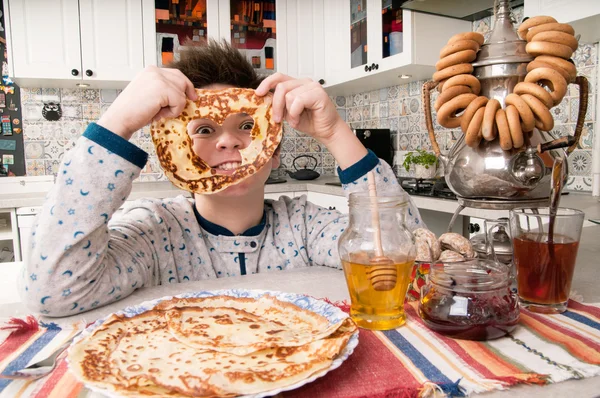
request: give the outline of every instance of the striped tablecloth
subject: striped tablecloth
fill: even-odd
[[[545,384],[600,375],[600,306],[584,305],[571,299],[568,311],[560,315],[539,315],[522,310],[520,325],[511,336],[488,342],[477,342],[451,339],[435,333],[426,328],[418,316],[415,302],[406,304],[408,320],[405,326],[395,330],[380,332],[360,331],[359,344],[355,351],[343,365],[320,379],[297,390],[281,394],[286,397],[306,398],[311,397],[417,397],[439,395],[465,396],[474,393],[508,388],[519,383]],[[69,329],[61,329],[52,324],[39,324],[31,317],[28,321],[12,332],[4,330],[0,338],[0,369],[2,374],[10,373],[42,358],[73,335],[83,325],[75,325]],[[23,397],[52,398],[91,397],[91,393],[73,378],[63,359],[52,374],[35,382],[0,379],[0,397],[19,398]]]

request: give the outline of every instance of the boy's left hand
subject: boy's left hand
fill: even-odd
[[[280,73],[275,73],[264,80],[255,91],[258,96],[265,96],[270,90],[274,89],[273,102],[273,117],[275,122],[280,122],[284,120],[293,128],[310,135],[325,145],[332,140],[336,133],[341,129],[348,129],[338,113],[335,106],[320,84],[309,79],[296,79]]]

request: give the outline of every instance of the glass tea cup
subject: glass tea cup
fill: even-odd
[[[550,232],[551,220],[549,208],[517,208],[510,211],[510,221],[511,235],[513,239],[513,255],[517,276],[517,286],[520,304],[532,312],[551,314],[561,313],[565,311],[567,307],[585,213],[576,209],[558,208],[554,221],[553,233]]]
[[[374,330],[387,330],[397,328],[405,323],[404,302],[416,254],[413,236],[405,226],[405,214],[408,204],[407,195],[384,196],[379,194],[376,198],[369,197],[368,193],[351,193],[349,200],[349,224],[340,238],[338,246],[351,301],[350,315],[359,327]],[[376,200],[380,226],[383,255],[389,260],[388,264],[382,265],[375,260],[377,254],[372,214],[373,204],[372,200]]]

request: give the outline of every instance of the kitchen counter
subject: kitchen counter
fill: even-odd
[[[315,180],[307,181],[299,181],[290,179],[285,183],[265,185],[265,193],[312,192],[340,196],[344,196],[343,189],[326,183],[339,182],[339,178],[335,176],[324,176]],[[164,198],[175,197],[179,195],[191,196],[189,192],[178,189],[170,181],[158,181],[156,182],[134,182],[132,190],[128,200],[133,200],[145,197]],[[561,206],[579,209],[586,213],[586,219],[600,220],[600,203],[598,197],[593,197],[588,193],[581,193],[571,192],[561,198]],[[0,209],[36,206],[40,206],[44,203],[46,192],[15,194],[0,194]],[[435,198],[413,195],[413,199],[418,208],[428,210],[452,214],[458,207],[458,201],[450,199]],[[470,217],[495,219],[507,215],[507,211],[487,210],[466,208],[459,214]],[[586,221],[586,227],[592,224]]]

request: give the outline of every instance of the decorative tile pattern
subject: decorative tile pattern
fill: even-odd
[[[389,103],[387,102],[381,102],[379,105],[379,114],[381,118],[385,118],[389,117]]]
[[[592,160],[591,151],[583,150],[574,151],[568,158],[569,168],[569,174],[573,176],[588,176],[591,174]]]
[[[22,105],[30,103],[37,103],[43,101],[42,93],[42,89],[41,88],[35,89],[37,88],[21,88],[21,97]]]

